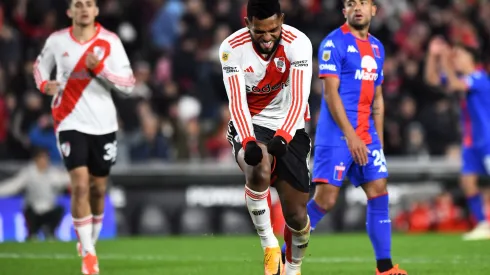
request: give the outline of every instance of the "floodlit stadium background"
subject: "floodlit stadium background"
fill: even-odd
[[[118,139],[118,156],[108,196],[110,208],[107,213],[102,238],[127,235],[210,234],[250,234],[254,231],[244,204],[243,193],[244,178],[237,168],[225,135],[229,114],[217,51],[219,45],[229,34],[242,27],[245,0],[99,0],[101,24],[121,37],[132,62],[137,84],[131,98],[113,97],[120,112],[121,129]],[[389,169],[393,227],[401,231],[466,231],[471,224],[457,186],[460,146],[458,99],[437,88],[426,86],[422,78],[425,52],[429,38],[434,35],[487,49],[490,45],[490,4],[480,1],[377,0],[379,11],[372,23],[371,33],[384,43],[387,54],[384,70],[384,94],[386,107],[385,148]],[[7,179],[30,160],[30,149],[41,141],[33,134],[33,129],[39,129],[54,142],[55,138],[50,121],[49,98],[36,91],[31,66],[49,34],[70,24],[65,14],[65,2],[60,0],[4,0],[0,21],[0,176]],[[316,48],[325,35],[342,24],[341,1],[299,0],[281,0],[287,23],[307,33]],[[362,191],[346,187],[335,210],[317,227],[317,231],[357,231],[364,229],[365,201]],[[22,199],[21,195],[0,199],[0,241],[23,241],[26,235],[21,213]],[[310,104],[313,118],[307,129],[314,138],[316,120],[322,98],[320,81],[314,76]],[[61,240],[74,239],[68,212],[57,234]],[[276,230],[281,231],[280,209],[276,204]],[[489,68],[490,52],[486,50],[483,62]],[[486,206],[490,210],[490,193],[485,190]],[[60,197],[61,204],[68,206],[67,197]],[[53,163],[60,163],[60,158],[53,158]]]

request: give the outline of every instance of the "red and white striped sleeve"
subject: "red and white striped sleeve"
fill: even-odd
[[[46,41],[44,46],[41,52],[38,56],[33,66],[33,74],[36,86],[42,93],[45,93],[45,87],[47,83],[50,79],[51,72],[52,72],[55,65],[55,61],[54,50],[52,44],[53,37],[51,35]]]
[[[291,63],[290,74],[289,78],[290,82],[291,104],[288,109],[288,113],[280,125],[283,125],[276,131],[275,135],[283,137],[289,144],[296,132],[299,119],[305,119],[305,114],[307,113],[308,103],[311,88],[312,70],[313,63],[312,58],[313,50],[311,42],[306,35],[302,35],[293,41],[290,47],[288,57]]]
[[[219,51],[219,56],[222,67],[224,84],[225,86],[229,101],[229,106],[232,122],[236,129],[241,142],[244,148],[247,142],[255,140],[255,136],[252,123],[252,118],[249,109],[247,100],[246,89],[244,74],[241,67],[241,55],[238,49],[233,49],[226,39],[221,45]]]
[[[106,61],[100,63],[93,71],[97,77],[102,77],[113,84],[120,91],[126,94],[131,93],[135,85],[135,80],[129,59],[127,55],[123,45],[120,39],[115,35],[113,35],[113,39],[110,40],[111,49],[110,54],[105,60]]]

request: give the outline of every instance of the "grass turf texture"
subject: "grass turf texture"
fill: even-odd
[[[247,275],[263,274],[262,255],[259,238],[254,236],[238,237],[204,237],[144,238],[124,238],[98,242],[97,249],[100,263],[101,275],[150,275],[161,274],[184,275],[207,275],[224,274]],[[460,235],[395,235],[393,240],[394,262],[399,263],[411,274],[420,275],[426,274],[437,275],[461,275],[490,274],[490,241],[462,242]],[[375,265],[372,250],[367,236],[363,234],[346,234],[324,235],[313,234],[303,266],[303,274],[309,275],[316,274],[320,275],[331,274],[339,275],[356,274],[374,274]],[[63,275],[80,274],[80,259],[76,256],[75,243],[47,242],[34,242],[30,243],[0,243],[0,274],[37,275]]]

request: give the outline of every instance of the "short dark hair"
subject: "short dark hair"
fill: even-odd
[[[247,18],[252,21],[254,17],[261,20],[268,18],[274,15],[281,15],[281,9],[280,4],[278,0],[249,0],[247,6]]]

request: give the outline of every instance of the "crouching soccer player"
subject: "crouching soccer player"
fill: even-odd
[[[490,176],[490,76],[482,69],[478,65],[480,55],[478,49],[463,45],[455,45],[452,50],[441,38],[436,38],[431,41],[426,62],[426,79],[429,84],[436,85],[446,85],[448,92],[462,92],[461,107],[461,119],[463,135],[462,142],[462,166],[460,180],[460,185],[467,199],[467,203],[471,213],[478,223],[474,229],[463,236],[464,240],[473,240],[490,239],[490,223],[486,220],[482,198],[478,185],[478,176]]]
[[[408,274],[403,270],[399,269],[397,265],[393,266],[391,258],[391,223],[389,215],[389,202],[387,188],[388,173],[383,150],[383,130],[384,106],[381,86],[383,79],[384,48],[380,41],[368,33],[371,19],[376,14],[376,7],[372,0],[344,0],[344,15],[347,21],[343,26],[330,33],[322,42],[319,49],[319,74],[323,81],[324,100],[321,105],[320,117],[317,126],[313,175],[313,182],[316,186],[314,197],[308,204],[308,214],[311,220],[312,229],[335,204],[342,184],[346,176],[357,187],[361,186],[368,198],[366,226],[375,254],[377,265],[376,274],[384,275],[393,274]]]
[[[278,0],[249,0],[247,7],[246,27],[234,33],[222,43],[219,52],[222,65],[224,81],[230,103],[231,120],[229,124],[228,139],[233,148],[237,163],[246,176],[245,194],[247,207],[261,241],[264,254],[264,269],[266,275],[281,274],[281,250],[277,239],[273,233],[270,216],[269,186],[273,183],[279,194],[286,223],[284,235],[286,246],[286,262],[282,274],[293,275],[301,275],[301,264],[309,241],[310,223],[306,209],[309,191],[309,175],[308,162],[310,150],[310,139],[304,128],[305,121],[309,116],[307,104],[311,85],[312,67],[312,46],[308,37],[298,30],[282,23],[284,16],[281,12]]]

